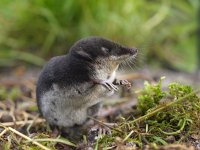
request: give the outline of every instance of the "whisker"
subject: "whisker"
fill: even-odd
[[[126,61],[128,65],[130,68],[130,69],[134,70],[130,64],[129,63],[129,59]]]
[[[136,64],[135,58],[133,59],[129,59],[130,65],[131,63],[134,67],[134,68],[138,69],[138,66]]]
[[[126,63],[124,59],[120,65],[120,69],[123,71],[125,71],[126,65]]]

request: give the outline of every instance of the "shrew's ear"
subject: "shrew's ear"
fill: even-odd
[[[80,57],[87,60],[91,60],[89,61],[93,60],[90,55],[86,52],[82,50],[78,50],[80,51],[76,51],[76,54]]]

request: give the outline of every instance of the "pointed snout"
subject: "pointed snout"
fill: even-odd
[[[130,51],[131,55],[136,55],[138,51],[138,49],[136,48],[131,48]]]

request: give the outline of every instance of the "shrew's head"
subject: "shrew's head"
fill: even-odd
[[[91,37],[83,39],[82,39],[77,42],[71,47],[70,51],[71,55],[72,55],[81,59],[84,59],[93,63],[110,62],[110,63],[118,65],[119,64],[124,60],[128,59],[126,58],[135,57],[137,54],[137,48],[129,48],[121,45],[117,43],[101,37]]]

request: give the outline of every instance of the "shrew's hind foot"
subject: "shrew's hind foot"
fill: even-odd
[[[99,138],[103,135],[111,135],[111,129],[109,127],[97,124],[95,125],[89,130],[88,135],[88,140],[92,143],[93,143]]]
[[[61,131],[61,136],[66,138],[73,142],[77,142],[81,141],[81,140],[83,137],[84,134],[85,136],[87,132],[86,131],[83,127],[84,126],[79,125],[75,125],[72,127],[62,128]]]

